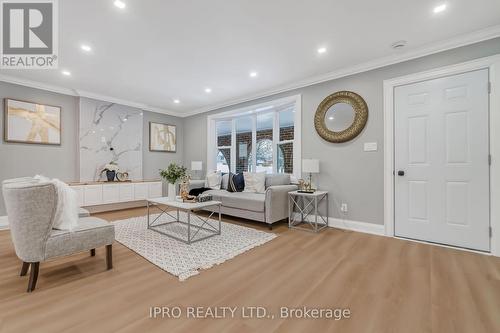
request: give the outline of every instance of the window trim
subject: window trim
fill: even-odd
[[[301,178],[301,137],[302,119],[301,115],[302,107],[301,95],[299,94],[248,106],[214,114],[207,115],[207,173],[216,170],[217,143],[216,122],[222,120],[232,120],[231,164],[230,168],[231,172],[235,172],[236,168],[236,121],[234,117],[255,115],[252,118],[252,142],[256,142],[256,115],[272,112],[270,108],[294,102],[295,104],[294,129],[294,140],[279,141],[279,111],[275,111],[273,122],[273,143],[280,144],[289,142],[293,142],[293,174],[297,179]],[[277,158],[278,156],[277,147],[273,147],[273,172],[277,173]],[[256,145],[252,143],[252,157],[256,155]]]

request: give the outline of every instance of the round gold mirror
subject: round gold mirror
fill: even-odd
[[[321,102],[316,112],[314,121],[316,130],[321,137],[330,142],[339,143],[345,142],[353,139],[360,134],[366,124],[368,116],[368,110],[367,105],[363,98],[357,94],[349,91],[341,91],[330,95]]]

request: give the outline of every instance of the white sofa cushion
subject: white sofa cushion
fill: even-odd
[[[203,193],[203,195],[212,195],[213,200],[222,201],[222,206],[257,212],[263,212],[265,209],[265,193],[238,192],[229,192],[225,190],[211,190]]]
[[[278,173],[274,174],[266,174],[265,181],[265,186],[266,190],[269,186],[283,185],[287,185],[291,184],[291,178],[290,174],[282,173]]]
[[[243,172],[244,175],[245,187],[243,192],[264,193],[266,188],[265,185],[266,173],[264,172],[253,173],[247,172]]]
[[[219,189],[221,188],[221,184],[222,176],[220,172],[215,172],[211,173],[208,173],[206,179],[206,187],[213,189]]]

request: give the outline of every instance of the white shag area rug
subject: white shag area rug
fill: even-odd
[[[221,222],[221,234],[193,243],[189,245],[157,232],[147,229],[147,216],[142,216],[114,222],[116,240],[160,268],[178,277],[181,281],[198,274],[200,269],[208,269],[214,265],[219,264],[253,248],[268,242],[277,237],[275,234],[265,232],[229,223]],[[185,240],[187,236],[187,226],[179,223],[173,223],[159,228]],[[168,215],[163,214],[154,224],[173,221]],[[194,239],[202,238],[208,234],[201,230]],[[218,224],[218,220],[211,219],[210,222],[215,228]],[[186,213],[180,212],[182,221],[186,221]],[[152,214],[150,218],[152,222],[159,214]],[[201,224],[196,218],[192,219],[192,223]],[[191,228],[191,236],[196,232],[196,228]],[[174,217],[176,212],[171,212]]]

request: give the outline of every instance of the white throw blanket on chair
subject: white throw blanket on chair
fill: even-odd
[[[78,204],[77,193],[67,184],[57,179],[50,179],[44,176],[36,175],[34,178],[40,181],[47,181],[52,183],[55,185],[57,192],[57,205],[52,228],[60,230],[73,230],[78,224],[78,213],[79,208]]]

